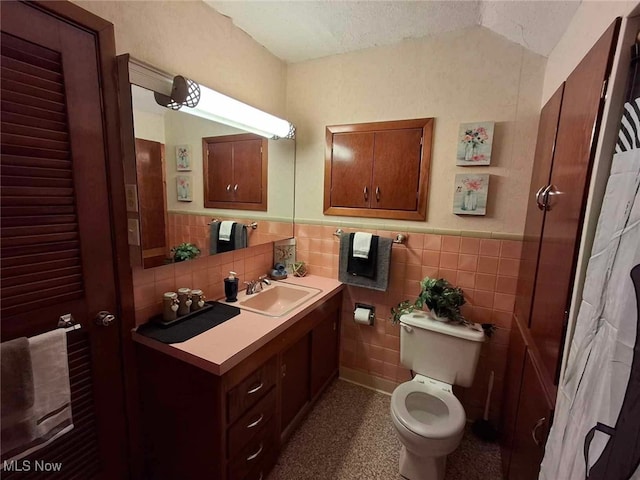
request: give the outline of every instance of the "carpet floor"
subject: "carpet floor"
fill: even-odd
[[[328,389],[293,435],[283,450],[268,480],[374,480],[401,479],[398,470],[398,458],[401,445],[398,439],[390,418],[390,396],[338,379]],[[459,448],[447,458],[446,480],[501,480],[500,453],[498,444],[481,442],[467,430]]]

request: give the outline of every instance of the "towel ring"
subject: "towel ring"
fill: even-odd
[[[401,234],[397,234],[394,240],[393,241],[394,244],[405,244],[406,241],[408,237],[408,235]],[[341,237],[341,235],[345,232],[340,228],[339,228],[332,234],[337,237]]]

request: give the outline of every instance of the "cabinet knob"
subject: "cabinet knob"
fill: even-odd
[[[283,364],[281,367],[281,376],[284,377],[286,376],[286,364]]]
[[[364,199],[365,201],[368,200],[368,188],[366,185],[363,190]]]
[[[226,188],[226,191],[229,192],[230,192],[231,186],[229,183]]]
[[[376,193],[376,200],[379,201],[380,199],[380,190],[379,186],[376,186],[375,195]]]
[[[234,188],[234,192],[237,192],[238,188],[238,184],[235,184]]]
[[[536,423],[533,428],[531,432],[532,438],[536,446],[540,446],[542,445],[542,441],[538,440],[537,435],[537,431],[544,423],[546,419],[545,417],[541,417]]]

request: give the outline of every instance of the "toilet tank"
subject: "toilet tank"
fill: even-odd
[[[402,365],[416,373],[453,385],[468,387],[472,385],[482,344],[484,340],[484,333],[480,325],[475,323],[473,327],[434,320],[425,312],[414,312],[400,317],[400,358]]]

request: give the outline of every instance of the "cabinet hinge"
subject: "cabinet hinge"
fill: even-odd
[[[600,98],[602,99],[606,99],[606,92],[608,84],[608,78],[605,78],[602,85],[601,95]]]

